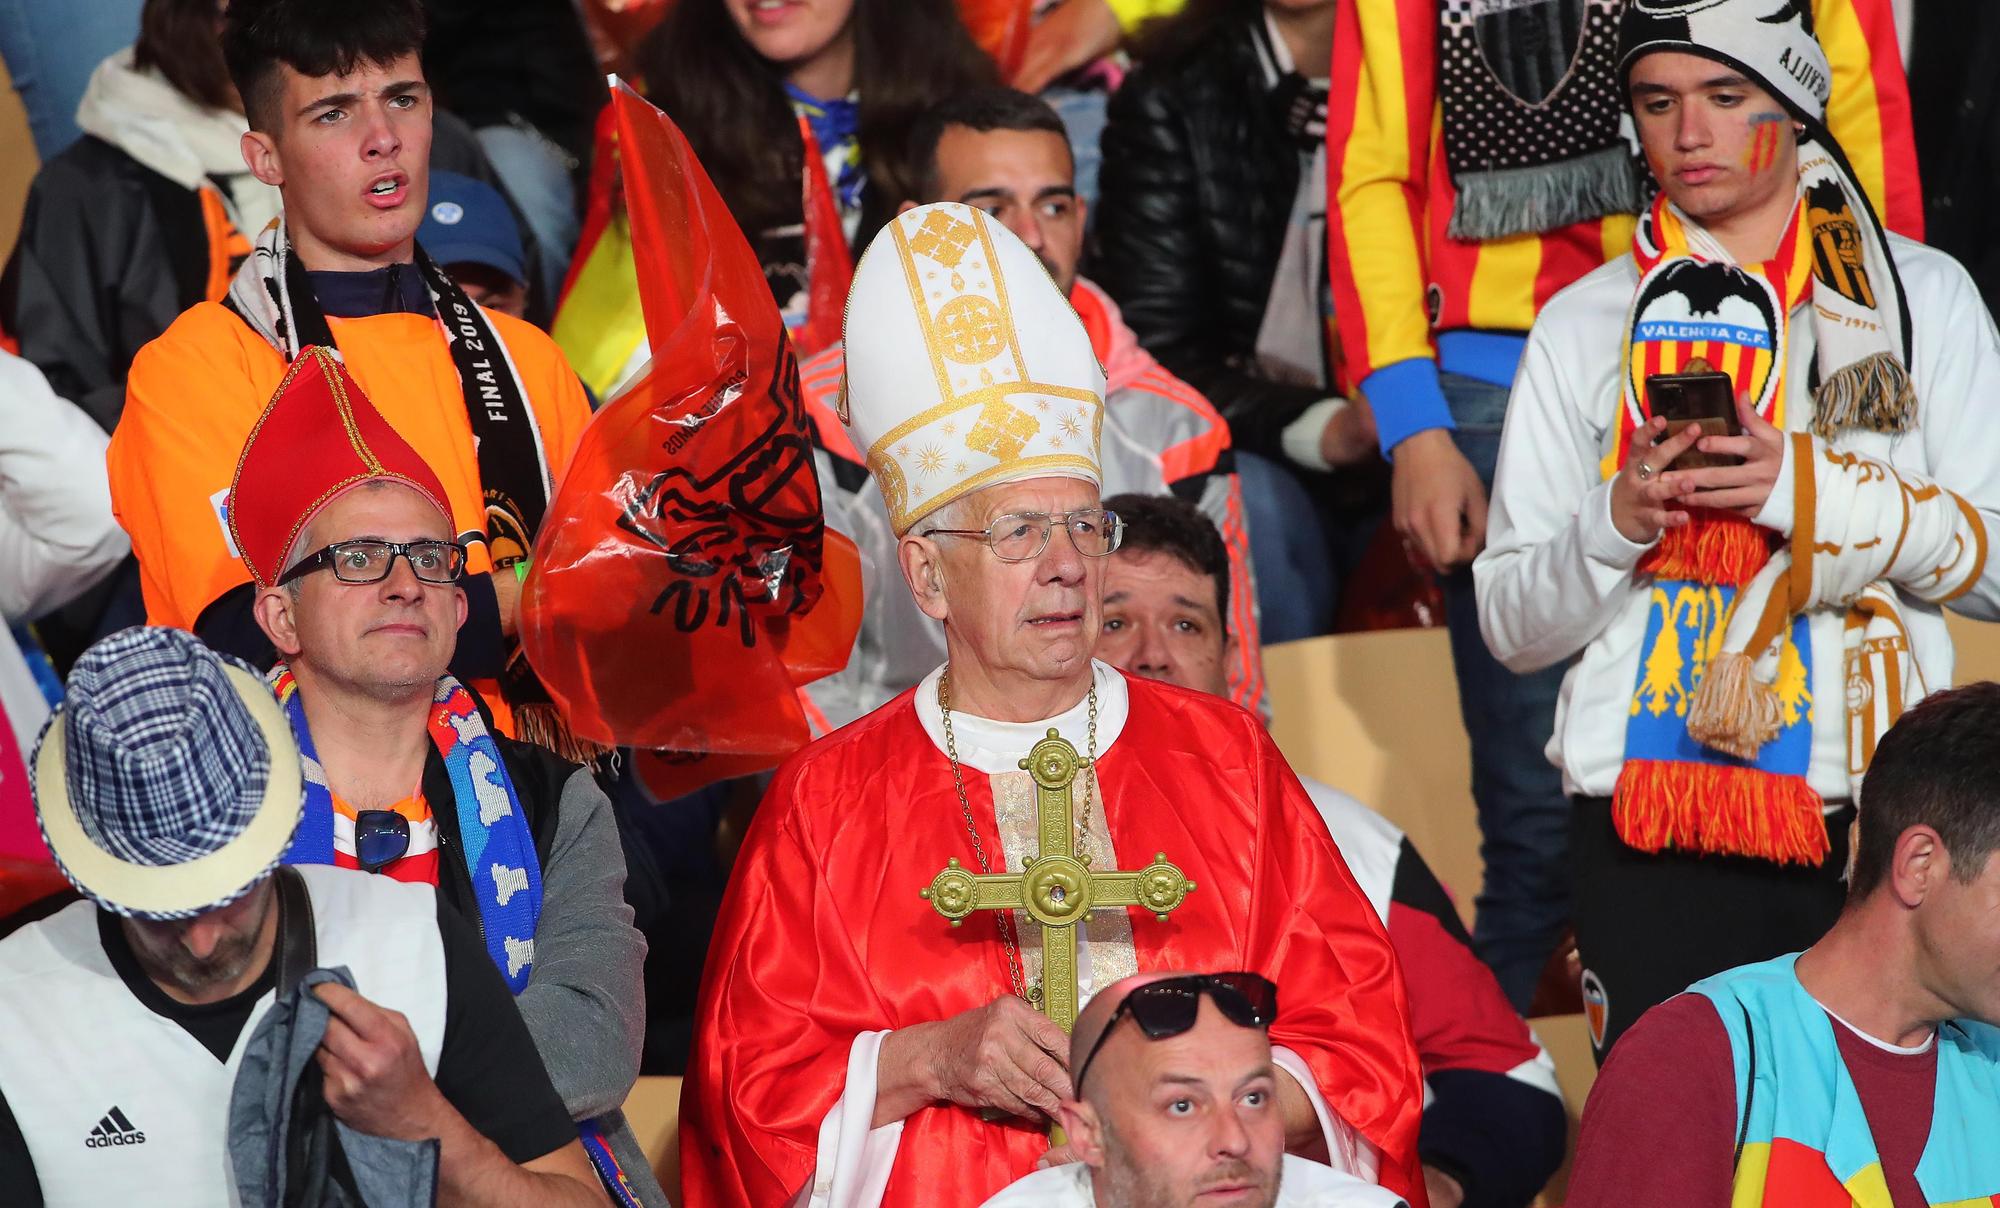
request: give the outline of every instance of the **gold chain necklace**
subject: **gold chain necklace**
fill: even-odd
[[[964,823],[982,874],[990,874],[992,869],[972,816],[956,746],[950,706],[950,675],[948,665],[939,680],[938,696],[946,747]],[[1090,762],[1085,785],[1085,802],[1078,827],[1077,848],[1081,862],[1087,867],[1091,860],[1088,830],[1093,804],[1096,775],[1098,704],[1093,672],[1092,684],[1088,691],[1088,755]],[[1011,911],[998,911],[995,917],[1008,958],[1008,969],[1016,995],[1031,1002],[1040,1001],[1040,986],[1031,991],[1024,986],[1020,959],[1013,936],[1013,921]]]

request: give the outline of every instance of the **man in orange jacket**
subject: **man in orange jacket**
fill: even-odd
[[[223,48],[251,125],[242,147],[253,174],[282,192],[282,216],[261,232],[223,302],[197,304],[137,355],[129,375],[127,405],[108,452],[114,509],[133,539],[150,622],[192,628],[213,646],[259,660],[268,651],[251,615],[252,587],[227,533],[227,495],[239,452],[291,360],[307,345],[330,345],[403,438],[435,469],[446,490],[454,529],[472,551],[465,584],[471,608],[452,668],[465,679],[492,680],[502,672],[519,587],[517,575],[552,491],[590,414],[586,394],[560,352],[545,335],[522,322],[480,308],[416,246],[414,235],[426,210],[432,108],[419,57],[426,27],[418,0],[362,0],[332,8],[306,0],[234,0],[226,17]]]

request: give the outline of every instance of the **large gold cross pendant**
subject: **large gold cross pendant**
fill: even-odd
[[[1019,764],[1036,782],[1040,856],[1024,859],[1020,874],[968,872],[954,857],[920,895],[956,927],[975,910],[1022,910],[1042,928],[1043,971],[1040,1009],[1068,1033],[1077,1013],[1076,928],[1093,909],[1142,906],[1162,921],[1197,887],[1159,852],[1146,868],[1135,871],[1094,871],[1074,855],[1073,781],[1090,764],[1053,727]]]

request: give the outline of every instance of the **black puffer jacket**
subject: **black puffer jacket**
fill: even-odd
[[[200,195],[147,168],[124,151],[87,134],[42,166],[30,187],[9,283],[11,291],[4,325],[19,338],[21,355],[40,368],[58,394],[84,408],[107,432],[113,429],[124,405],[125,376],[138,349],[161,334],[179,313],[205,297],[211,255]]]
[[[2000,307],[2000,241],[1992,232],[1991,190],[2000,176],[2000,77],[1992,69],[1994,54],[2000,50],[2000,7],[1989,0],[1929,0],[1917,10],[1908,75],[1913,124],[1923,189],[1926,241],[1961,261],[1974,278],[1990,310]]]
[[[1102,140],[1101,197],[1095,214],[1092,277],[1111,293],[1143,346],[1170,370],[1204,392],[1229,421],[1235,446],[1281,459],[1280,434],[1308,405],[1327,395],[1323,390],[1262,380],[1253,371],[1255,345],[1299,181],[1300,155],[1268,93],[1248,25],[1231,21],[1195,52],[1144,63],[1113,96]]]

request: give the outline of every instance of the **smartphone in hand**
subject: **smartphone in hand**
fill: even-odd
[[[1690,423],[1700,424],[1704,436],[1738,436],[1743,433],[1737,416],[1733,383],[1727,374],[1710,369],[1705,361],[1696,357],[1681,373],[1648,375],[1646,385],[1649,414],[1667,419],[1669,428],[1662,441],[1680,432]],[[1738,456],[1706,453],[1691,447],[1663,469],[1688,469],[1740,465],[1744,459]]]

